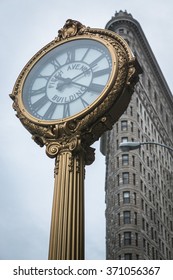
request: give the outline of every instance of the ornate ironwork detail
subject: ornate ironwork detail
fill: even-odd
[[[68,19],[63,27],[63,28],[58,31],[58,36],[60,40],[63,39],[64,39],[77,35],[79,31],[83,28],[84,28],[86,27],[79,22],[71,19]]]

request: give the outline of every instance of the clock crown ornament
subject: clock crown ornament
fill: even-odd
[[[73,146],[74,141],[87,150],[104,132],[111,129],[113,125],[125,110],[129,104],[134,87],[142,70],[125,40],[115,33],[107,30],[87,27],[79,22],[75,20],[68,19],[63,27],[58,32],[58,36],[34,55],[22,70],[15,84],[11,97],[13,101],[13,107],[17,113],[17,116],[25,127],[32,135],[32,137],[37,144],[47,147],[46,152],[51,157],[56,157],[57,153],[62,149],[58,147]],[[58,146],[54,144],[58,142]]]

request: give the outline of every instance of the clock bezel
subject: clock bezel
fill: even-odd
[[[98,37],[94,34],[85,35],[81,34],[83,35],[79,35],[61,40],[62,41],[56,40],[52,41],[52,42],[44,47],[32,57],[22,71],[18,79],[18,105],[23,115],[30,121],[36,124],[40,124],[45,126],[50,125],[60,124],[65,122],[74,120],[81,119],[88,114],[98,106],[99,106],[106,97],[115,83],[118,73],[118,59],[116,51],[112,44],[103,38]],[[48,120],[39,119],[27,111],[23,102],[23,90],[24,84],[30,72],[40,59],[41,59],[48,53],[55,48],[66,43],[76,40],[80,40],[84,39],[96,41],[104,45],[108,50],[110,54],[112,61],[112,68],[109,79],[105,86],[103,90],[93,103],[92,103],[80,112],[68,117],[60,119]]]

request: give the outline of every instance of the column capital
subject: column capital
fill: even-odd
[[[67,152],[72,154],[73,155],[77,155],[78,153],[82,153],[84,158],[84,161],[86,165],[89,165],[93,163],[95,159],[95,149],[86,145],[82,143],[81,138],[78,134],[77,136],[76,136],[69,138],[62,139],[61,141],[53,141],[46,144],[46,153],[50,158],[54,158],[59,156],[62,153]]]

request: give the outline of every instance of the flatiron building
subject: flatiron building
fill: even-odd
[[[128,43],[137,59],[143,71],[137,84],[130,103],[127,109],[114,126],[112,130],[106,133],[101,140],[101,150],[106,159],[106,177],[105,181],[106,203],[106,259],[112,260],[133,259],[131,260],[142,259],[150,260],[159,259],[173,259],[173,152],[163,147],[152,144],[142,145],[140,149],[127,152],[123,152],[119,147],[119,143],[127,141],[156,142],[173,147],[173,97],[148,42],[140,25],[129,13],[120,11],[115,13],[111,20],[107,23],[106,28],[115,32],[122,36]]]

